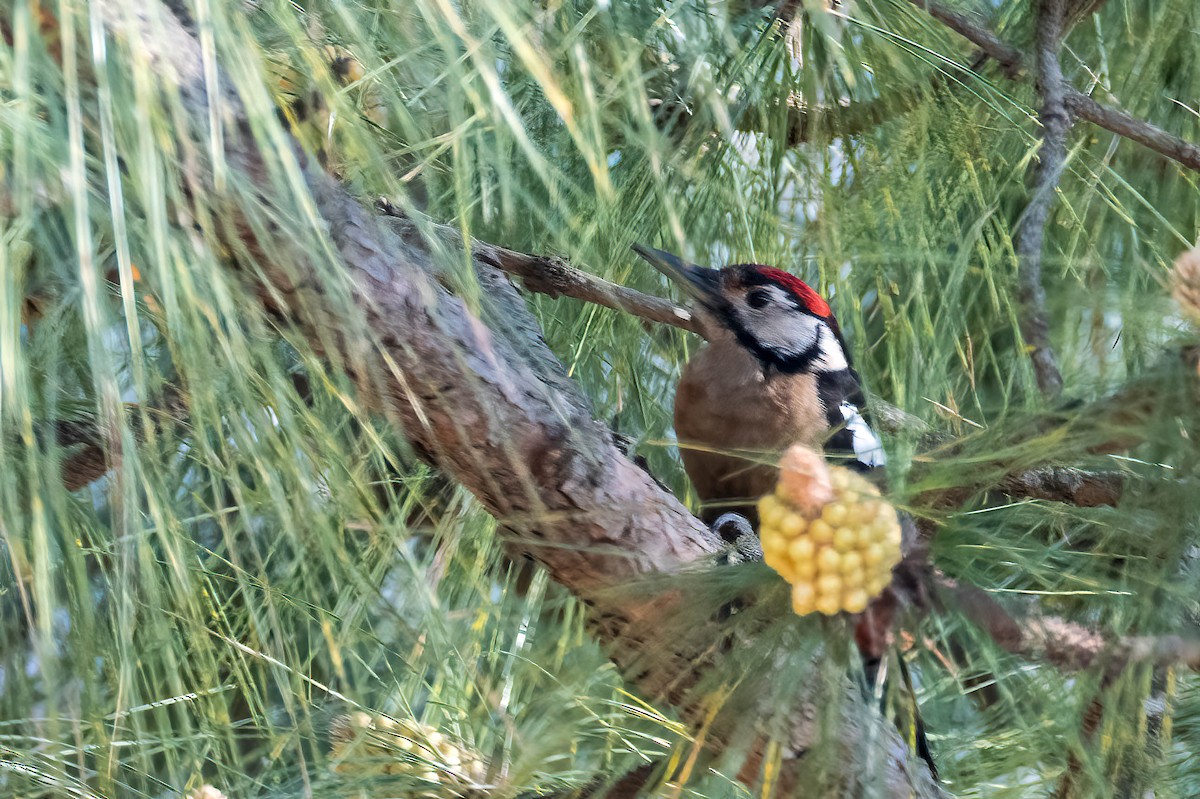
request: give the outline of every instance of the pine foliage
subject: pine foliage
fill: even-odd
[[[1197,317],[1172,299],[1171,263],[1194,244],[1200,216],[1198,173],[1101,128],[1077,121],[1047,233],[1042,275],[1065,396],[1041,396],[1021,339],[1013,233],[1030,198],[1026,176],[1040,142],[1034,81],[983,62],[962,38],[908,0],[842,2],[510,0],[171,2],[199,33],[209,74],[234,86],[278,180],[258,187],[216,156],[214,179],[247,206],[269,192],[273,211],[235,219],[221,197],[196,194],[195,163],[221,150],[222,108],[202,131],[185,130],[179,97],[138,43],[105,32],[104,0],[43,0],[0,9],[0,507],[0,796],[178,797],[214,784],[228,797],[411,796],[466,789],[425,762],[420,769],[377,766],[455,748],[491,797],[566,792],[666,757],[680,771],[664,796],[749,796],[736,779],[745,748],[697,761],[704,734],[624,681],[584,626],[585,608],[536,568],[503,557],[503,533],[470,495],[424,465],[396,427],[362,402],[344,368],[269,312],[254,287],[253,252],[229,252],[216,232],[231,225],[289,230],[299,246],[325,253],[288,137],[370,204],[375,197],[520,252],[551,254],[612,281],[664,296],[671,288],[629,252],[633,242],[661,245],[705,263],[763,262],[800,274],[830,298],[870,392],[928,424],[887,435],[894,500],[935,526],[931,560],[948,577],[983,589],[1019,618],[1057,617],[1112,636],[1199,636],[1200,458],[1196,374],[1178,355],[1197,341]],[[1183,665],[1133,661],[1116,670],[1009,653],[952,606],[918,618],[904,649],[947,792],[963,797],[1200,795],[1200,681]],[[697,339],[593,304],[529,295],[548,342],[606,421],[678,496],[689,496],[670,430],[672,384]],[[1072,86],[1192,142],[1200,141],[1200,7],[1192,0],[1110,0],[1071,31],[1061,57]],[[776,618],[757,651],[730,653],[724,671],[702,687],[715,707],[750,681],[817,693],[853,663],[846,626],[791,616],[782,584],[753,613]],[[994,489],[1005,474],[1048,464],[1123,476],[1125,489],[1115,507],[1005,497]],[[953,3],[955,8],[1028,53],[1034,2]],[[475,309],[487,304],[468,262],[445,255],[446,282]],[[837,750],[815,741],[815,795],[835,795]],[[684,583],[716,606],[741,578],[699,576]],[[384,729],[436,730],[442,748],[378,739]],[[356,712],[360,747],[334,741]],[[823,725],[838,725],[843,708],[823,708]],[[330,255],[329,294],[343,291]],[[357,324],[346,295],[343,333]]]

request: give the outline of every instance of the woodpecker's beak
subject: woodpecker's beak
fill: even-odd
[[[677,284],[690,296],[710,309],[722,306],[721,279],[720,270],[692,265],[671,253],[635,244],[631,248],[660,272]]]

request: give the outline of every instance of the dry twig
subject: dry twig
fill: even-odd
[[[1044,100],[1039,115],[1043,130],[1043,139],[1033,171],[1032,196],[1015,232],[1015,249],[1018,260],[1018,298],[1021,305],[1020,325],[1023,338],[1031,350],[1030,354],[1039,388],[1045,394],[1056,397],[1062,390],[1062,379],[1050,341],[1042,274],[1045,230],[1067,156],[1067,136],[1072,122],[1065,104],[1065,85],[1059,54],[1065,32],[1065,0],[1036,0],[1037,89]]]
[[[1104,105],[1071,87],[1065,87],[1063,101],[1071,114],[1137,143],[1193,170],[1200,171],[1200,147],[1119,109]],[[909,0],[912,4],[928,13],[977,46],[1000,65],[1008,77],[1015,79],[1022,77],[1026,69],[1026,59],[1023,53],[1000,39],[994,34],[934,0]]]
[[[647,321],[674,326],[702,335],[702,329],[688,309],[673,302],[620,285],[572,267],[560,258],[527,254],[477,240],[472,240],[472,252],[476,260],[519,278],[526,290],[556,298],[565,296],[627,313]],[[377,207],[386,216],[398,219],[408,219],[408,214],[384,198],[377,200]],[[437,229],[439,237],[447,241],[461,242],[461,237],[456,230],[444,225],[432,225]]]

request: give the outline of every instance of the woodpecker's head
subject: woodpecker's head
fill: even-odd
[[[740,264],[717,269],[696,266],[666,252],[635,245],[636,252],[687,292],[720,327],[733,335],[764,364],[785,372],[841,371],[850,367],[840,330],[829,306],[819,294],[797,277],[776,268],[754,264]]]

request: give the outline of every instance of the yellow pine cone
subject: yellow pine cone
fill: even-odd
[[[335,770],[342,773],[399,775],[419,779],[429,784],[428,789],[418,795],[427,799],[447,799],[464,796],[468,787],[481,781],[485,770],[482,762],[470,752],[462,750],[433,727],[411,720],[394,720],[361,712],[357,712],[335,718],[331,727],[331,758],[336,761]]]
[[[854,613],[864,611],[871,598],[877,595],[891,582],[891,571],[901,558],[900,524],[895,509],[880,497],[879,490],[862,476],[846,468],[828,465],[820,454],[796,445],[788,450],[780,462],[780,477],[776,492],[759,500],[760,534],[765,562],[793,585],[793,608],[800,616],[816,611],[830,616],[843,611]]]

